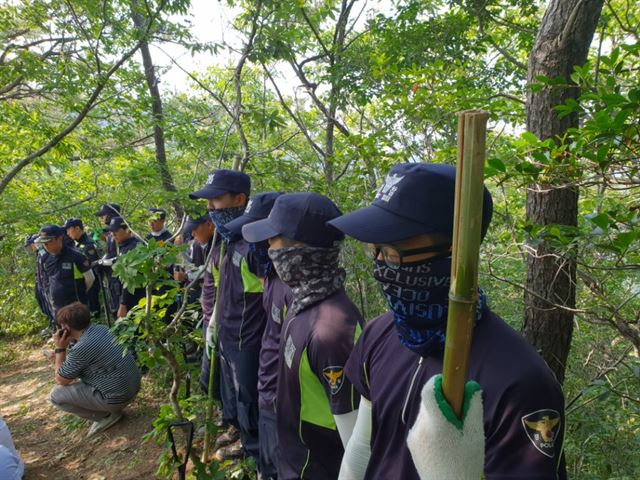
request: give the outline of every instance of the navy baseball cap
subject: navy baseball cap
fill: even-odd
[[[149,220],[163,220],[165,219],[167,214],[166,210],[158,208],[149,208],[147,211]]]
[[[218,169],[211,172],[208,177],[205,186],[201,189],[188,195],[190,198],[195,199],[199,198],[204,199],[212,199],[228,193],[243,193],[249,197],[251,184],[250,177],[246,174],[240,171],[225,169]]]
[[[212,221],[208,212],[208,213],[188,215],[182,230],[185,234],[193,231],[193,229],[207,221]]]
[[[388,174],[371,205],[344,215],[329,222],[333,226],[350,236],[367,243],[390,243],[408,239],[421,234],[440,233],[452,238],[455,196],[455,167],[443,164],[405,163],[395,165]],[[483,214],[481,235],[483,239],[492,218],[493,203],[489,192],[484,186]]]
[[[113,203],[107,203],[102,205],[101,209],[99,211],[95,213],[95,216],[116,216],[120,214],[120,205]]]
[[[129,229],[128,225],[124,219],[124,218],[117,216],[118,217],[113,217],[110,222],[108,227],[108,231],[113,232],[114,232],[120,229]]]
[[[39,236],[33,241],[36,243],[47,243],[56,239],[57,237],[64,236],[66,233],[65,229],[57,225],[45,225],[40,229]]]
[[[335,242],[345,239],[343,233],[326,223],[342,214],[331,200],[324,196],[316,193],[290,193],[278,196],[268,217],[242,226],[242,234],[245,240],[252,243],[260,242],[281,235],[287,238],[306,243],[312,246],[328,248],[333,246]]]
[[[225,228],[231,232],[235,236],[240,236],[242,232],[242,227],[249,223],[266,218],[270,213],[277,198],[283,194],[283,192],[266,192],[253,195],[248,202],[243,215],[225,224]]]
[[[70,218],[65,221],[65,222],[63,226],[64,229],[68,229],[74,227],[79,227],[82,229],[84,229],[83,223],[81,219],[77,218]]]

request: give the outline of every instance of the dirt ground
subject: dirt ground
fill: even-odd
[[[42,345],[21,344],[9,346],[11,355],[6,354],[7,345],[0,345],[6,351],[0,366],[0,412],[11,430],[16,446],[25,464],[25,480],[51,479],[62,480],[102,480],[153,479],[161,449],[152,441],[142,442],[142,436],[152,430],[152,421],[157,415],[159,404],[149,392],[148,379],[144,377],[141,395],[125,409],[125,418],[108,430],[91,438],[87,438],[88,425],[72,416],[58,412],[48,401],[48,395],[54,384],[52,366],[41,353]]]

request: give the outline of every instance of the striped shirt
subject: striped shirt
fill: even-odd
[[[65,360],[57,373],[61,376],[68,379],[79,378],[85,383],[97,389],[109,404],[118,404],[130,401],[136,394],[140,387],[140,374],[133,357],[129,351],[125,351],[123,347],[115,343],[115,338],[108,328],[102,325],[90,325],[85,331],[75,345],[68,352]]]

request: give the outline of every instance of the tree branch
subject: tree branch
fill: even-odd
[[[153,22],[149,22],[149,25],[142,38],[115,63],[98,82],[97,86],[86,102],[81,110],[71,123],[63,130],[56,135],[45,145],[31,154],[23,158],[4,176],[0,182],[0,195],[5,191],[8,185],[18,174],[21,170],[48,152],[53,148],[68,135],[80,124],[90,111],[111,77],[126,61],[130,59],[139,48],[146,35],[148,35],[150,26]],[[165,2],[161,2],[156,13],[158,16]]]

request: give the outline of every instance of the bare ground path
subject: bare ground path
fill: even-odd
[[[88,426],[74,417],[59,412],[48,402],[48,395],[54,384],[52,366],[41,353],[41,345],[35,346],[26,341],[9,345],[4,341],[0,346],[5,352],[0,357],[0,412],[9,426],[18,450],[25,464],[25,480],[53,479],[58,480],[106,480],[153,479],[160,448],[152,442],[143,442],[141,437],[152,429],[151,423],[157,414],[159,403],[149,392],[148,379],[144,378],[142,392],[134,402],[125,409],[125,418],[108,430],[91,438],[86,437]]]

